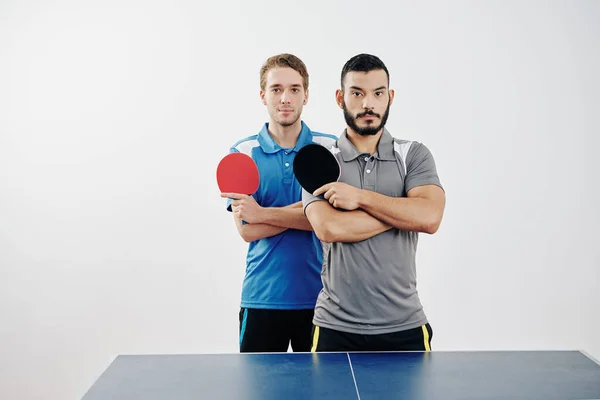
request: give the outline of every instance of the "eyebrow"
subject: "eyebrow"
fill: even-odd
[[[283,85],[279,84],[273,84],[269,86],[271,88],[280,87]],[[294,84],[290,86],[296,88],[300,88],[303,86],[300,84]]]
[[[350,86],[350,89],[352,89],[364,91],[365,90],[361,88],[356,86]],[[374,89],[373,91],[377,91],[386,89],[386,87],[385,86],[381,86],[379,87]]]

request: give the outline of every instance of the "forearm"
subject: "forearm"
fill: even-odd
[[[236,226],[241,237],[248,243],[254,241],[273,236],[284,232],[287,228],[280,227],[271,225],[258,223],[259,224],[242,224],[241,220],[234,216]]]
[[[374,217],[398,229],[402,230],[429,233],[435,233],[437,230],[441,221],[441,211],[438,202],[430,199],[417,197],[390,197],[371,191],[363,190],[360,197],[359,203],[359,207]]]
[[[331,239],[338,242],[356,242],[365,240],[392,228],[390,226],[361,210],[355,210],[347,212],[336,211],[336,215],[329,221],[330,231],[333,235]]]
[[[246,242],[250,242],[277,235],[287,230],[289,228],[285,226],[278,226],[274,224],[270,224],[263,221],[262,223],[242,223],[241,219],[234,215],[235,224],[240,235]],[[312,228],[303,214],[302,204],[300,201],[281,208],[264,208],[263,211],[267,211],[264,215],[275,214],[279,212],[274,210],[285,210],[286,213],[295,210],[295,214],[302,213],[302,216],[308,225],[308,230],[312,230]]]
[[[294,229],[312,231],[313,229],[310,223],[304,214],[301,202],[298,202],[285,207],[272,207],[263,209],[262,223],[288,229]]]
[[[317,236],[321,240],[325,242],[356,242],[365,240],[392,228],[391,226],[379,220],[362,210],[342,211],[333,208],[328,202],[318,201],[307,206],[306,212]]]

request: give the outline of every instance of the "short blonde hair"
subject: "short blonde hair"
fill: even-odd
[[[260,71],[260,87],[264,92],[266,85],[266,76],[269,70],[279,67],[286,67],[291,68],[298,72],[303,79],[304,90],[308,90],[309,80],[308,72],[305,63],[294,55],[287,53],[282,53],[268,58],[261,68]]]

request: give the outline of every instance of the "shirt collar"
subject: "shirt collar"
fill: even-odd
[[[270,134],[268,130],[269,123],[268,122],[263,125],[261,130],[258,135],[258,141],[263,151],[270,154],[276,153],[283,149],[274,140]],[[299,135],[295,147],[289,150],[296,152],[301,148],[308,144],[312,143],[312,132],[308,126],[301,120],[301,130]]]
[[[377,151],[373,156],[379,160],[395,160],[394,151],[394,139],[385,127],[378,142]],[[359,152],[348,138],[346,128],[341,135],[338,142],[338,146],[342,155],[343,160],[347,162],[355,159],[363,153]]]

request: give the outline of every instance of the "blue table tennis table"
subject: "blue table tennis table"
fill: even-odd
[[[371,399],[514,399],[567,400],[600,399],[600,364],[589,356],[579,351],[434,351],[430,352],[356,353],[283,353],[148,355],[118,355],[83,397],[83,400],[151,400],[247,399],[267,400],[322,399],[366,400]]]

